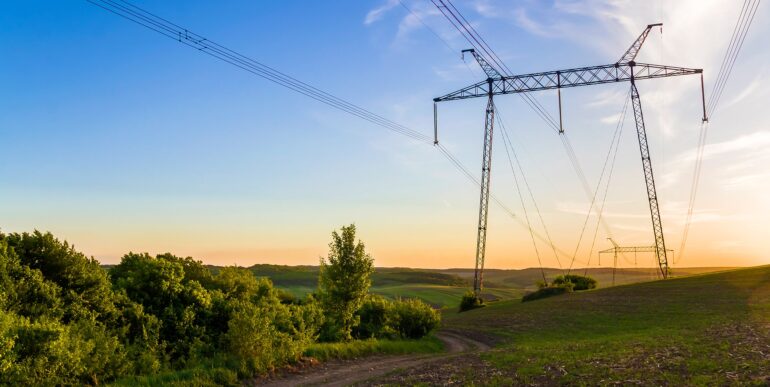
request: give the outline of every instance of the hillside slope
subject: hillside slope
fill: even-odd
[[[447,312],[444,317],[445,329],[497,340],[497,347],[489,352],[461,357],[436,369],[415,369],[390,377],[393,383],[436,383],[463,382],[503,384],[590,384],[700,385],[750,384],[763,385],[770,384],[770,266],[607,288],[555,297],[526,303],[507,301],[462,314]]]

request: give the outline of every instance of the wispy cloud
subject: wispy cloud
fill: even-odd
[[[365,25],[369,25],[376,22],[382,18],[387,12],[395,7],[399,4],[399,0],[387,0],[385,3],[378,7],[369,11],[366,16],[364,22]]]
[[[734,106],[745,100],[757,92],[762,84],[764,76],[761,75],[757,77],[737,95],[728,102],[723,105],[722,109]]]
[[[703,152],[703,158],[706,159],[731,153],[740,153],[744,154],[755,151],[766,152],[770,152],[770,131],[764,130],[738,137],[733,139],[706,145]],[[696,158],[698,150],[694,148],[681,154],[675,159],[674,164],[685,163],[692,163]]]
[[[618,120],[621,118],[621,114],[617,113],[612,115],[606,116],[600,119],[600,122],[604,124],[617,124]]]

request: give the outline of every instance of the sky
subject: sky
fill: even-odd
[[[82,1],[8,0],[1,5],[0,116],[0,227],[3,232],[49,231],[104,263],[117,263],[126,252],[172,253],[219,265],[316,264],[327,252],[331,231],[354,222],[376,265],[432,268],[473,267],[480,192],[435,149],[339,111],[205,55]],[[485,78],[472,58],[459,56],[468,45],[428,0],[316,1],[134,1],[136,5],[292,76],[427,135],[433,135],[432,99]],[[639,81],[667,246],[676,250],[672,267],[770,264],[764,245],[770,231],[770,116],[764,113],[770,93],[764,86],[770,78],[770,9],[761,4],[718,107],[709,124],[700,184],[685,253],[679,256],[701,122],[700,85],[697,76]],[[648,23],[663,22],[665,27],[652,31],[636,61],[704,69],[708,99],[743,2],[725,0],[639,1],[607,0],[537,1],[454,0],[456,5],[513,72],[524,73],[615,63]],[[594,211],[585,221],[591,205],[558,137],[519,97],[500,96],[495,101],[554,245],[575,256],[574,266],[599,266],[596,251],[611,247]],[[567,267],[571,256],[556,257],[541,240],[535,247],[521,221],[524,214],[498,128],[493,157],[491,191],[519,217],[515,220],[493,203],[490,207],[486,268]],[[591,187],[595,188],[629,89],[626,83],[563,90],[564,127]],[[621,245],[652,245],[653,238],[632,114],[623,121],[618,153],[603,212],[611,236]],[[480,172],[485,100],[445,102],[439,106],[439,140],[477,177]],[[553,116],[558,115],[556,93],[542,92],[534,95]],[[524,204],[534,229],[545,232],[527,195]],[[651,267],[654,259],[648,254],[618,265]]]

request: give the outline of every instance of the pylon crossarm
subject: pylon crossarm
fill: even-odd
[[[440,102],[481,97],[487,96],[491,92],[495,95],[499,95],[548,90],[562,88],[586,86],[609,83],[626,82],[632,79],[639,80],[688,75],[701,74],[703,69],[698,69],[652,64],[629,62],[545,72],[491,78],[491,83],[486,80],[479,82],[440,97],[434,98],[434,102]]]

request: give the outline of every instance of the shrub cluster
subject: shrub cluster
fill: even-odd
[[[566,293],[572,292],[572,287],[568,285],[563,286],[550,286],[541,288],[536,291],[525,294],[522,298],[522,302],[526,302],[549,297]]]
[[[526,294],[522,297],[522,302],[525,302],[576,291],[592,289],[596,287],[597,281],[591,277],[567,274],[565,275],[557,276],[550,285],[544,282],[538,282],[537,284],[539,289],[537,291]]]
[[[380,296],[370,294],[364,301],[361,308],[355,313],[360,323],[352,329],[353,336],[358,339],[383,338],[417,339],[425,336],[437,328],[440,322],[440,314],[429,305],[417,299],[401,299],[390,301]]]
[[[282,303],[279,294],[268,280],[256,278],[246,269],[223,268],[215,275],[200,262],[167,254],[155,255],[128,253],[108,274],[97,261],[78,252],[72,246],[53,237],[36,231],[30,234],[0,234],[0,384],[63,385],[101,384],[125,375],[148,374],[193,366],[206,359],[219,358],[237,369],[240,377],[261,373],[283,363],[298,359],[306,347],[315,340],[324,315],[318,303],[312,297],[302,303]]]
[[[597,284],[596,280],[590,277],[571,274],[564,275],[558,276],[553,280],[553,285],[558,286],[566,286],[568,283],[572,285],[572,289],[576,291],[587,290],[596,288]]]
[[[468,291],[462,296],[459,308],[459,312],[462,312],[478,308],[484,306],[483,300],[479,297],[472,291]]]

